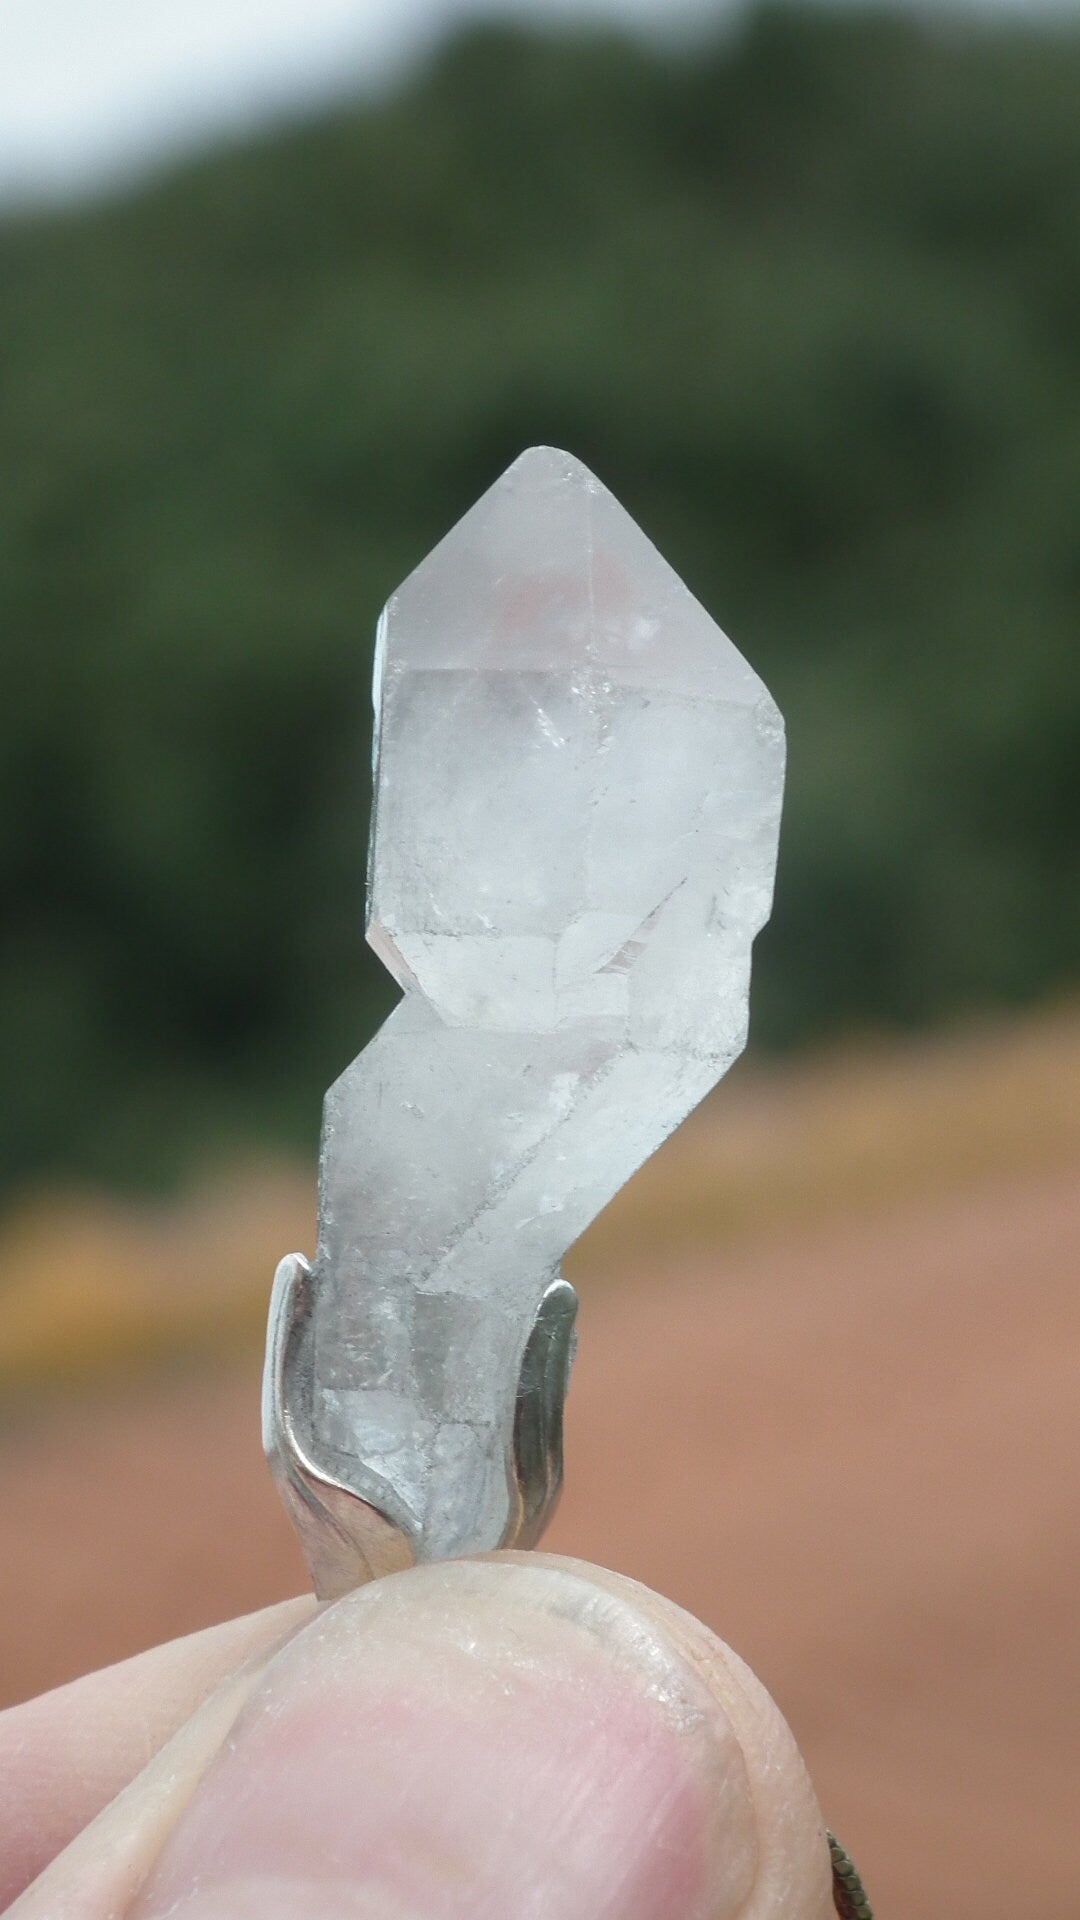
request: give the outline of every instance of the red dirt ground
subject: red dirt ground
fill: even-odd
[[[750,1660],[782,1703],[808,1758],[828,1817],[859,1861],[880,1915],[1015,1920],[1020,1913],[1080,1911],[1078,1586],[1080,1582],[1080,1503],[1077,1498],[1080,1181],[1060,1170],[989,1180],[958,1195],[757,1237],[706,1268],[697,1254],[661,1274],[647,1269],[583,1291],[582,1343],[568,1414],[566,1497],[547,1544],[615,1566],[667,1591],[707,1620]],[[14,1700],[144,1646],[300,1589],[305,1573],[259,1453],[255,1364],[39,1408],[9,1427],[0,1449],[0,1619],[0,1700]]]

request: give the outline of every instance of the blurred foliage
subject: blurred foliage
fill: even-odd
[[[783,1045],[847,1025],[924,1023],[962,1005],[1024,1001],[1080,974],[1080,35],[1037,29],[944,30],[884,16],[767,10],[691,57],[665,57],[604,34],[551,38],[490,26],[459,38],[397,96],[198,164],[124,202],[0,228],[0,844],[3,1172],[157,1179],[251,1134],[313,1141],[322,1087],[359,1047],[392,997],[361,942],[371,635],[384,596],[525,443],[567,444],[597,470],[758,665],[788,717],[792,770],[775,919],[757,954],[755,1038]]]

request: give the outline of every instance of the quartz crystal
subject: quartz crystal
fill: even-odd
[[[572,456],[544,447],[523,454],[392,595],[380,622],[375,673],[376,745],[367,939],[403,989],[402,1002],[326,1096],[313,1298],[311,1418],[322,1460],[409,1534],[421,1559],[500,1543],[510,1510],[507,1452],[521,1355],[537,1305],[568,1245],[721,1076],[745,1044],[752,939],[770,912],[783,784],[783,722],[762,682],[610,493]]]

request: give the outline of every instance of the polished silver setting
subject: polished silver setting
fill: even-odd
[[[331,1600],[377,1577],[406,1569],[425,1557],[422,1537],[399,1511],[396,1517],[379,1509],[322,1460],[312,1417],[311,1334],[312,1269],[302,1254],[290,1254],[278,1264],[271,1299],[263,1394],[263,1443],[278,1488],[300,1539],[319,1600]],[[523,1351],[511,1429],[506,1436],[507,1481],[511,1496],[511,1519],[500,1541],[462,1540],[460,1551],[535,1547],[555,1508],[562,1486],[563,1409],[576,1340],[577,1294],[561,1276],[546,1289]]]
[[[311,1268],[302,1254],[291,1254],[279,1262],[272,1291],[263,1392],[263,1444],[278,1488],[300,1539],[318,1599],[330,1600],[385,1573],[403,1570],[414,1563],[415,1553],[404,1531],[320,1463],[311,1420]]]

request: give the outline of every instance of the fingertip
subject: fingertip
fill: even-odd
[[[305,1913],[304,1898],[329,1918],[376,1910],[446,1920],[515,1912],[526,1888],[535,1920],[714,1920],[784,1913],[785,1920],[817,1920],[821,1908],[813,1878],[784,1906],[761,1903],[803,1871],[797,1845],[783,1873],[782,1849],[800,1828],[784,1832],[776,1791],[754,1775],[760,1763],[775,1767],[759,1702],[733,1681],[710,1635],[632,1583],[549,1557],[502,1555],[484,1562],[447,1562],[382,1580],[327,1609],[271,1663],[169,1841],[135,1908],[140,1920],[229,1913],[257,1886],[262,1920]]]
[[[622,1595],[656,1622],[673,1648],[699,1677],[727,1720],[743,1756],[753,1808],[757,1861],[753,1889],[739,1920],[835,1920],[830,1859],[824,1818],[807,1768],[793,1734],[778,1704],[746,1662],[702,1621],[666,1597],[636,1581],[591,1564],[562,1561],[562,1565],[576,1565],[593,1582]],[[731,1822],[721,1821],[725,1844],[731,1843]]]

